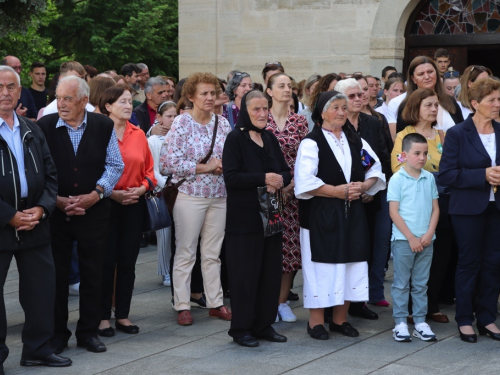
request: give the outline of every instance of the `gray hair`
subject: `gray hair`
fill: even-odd
[[[169,84],[166,81],[160,77],[151,77],[146,81],[144,89],[145,94],[149,93],[153,91],[153,86],[155,85],[159,85],[161,86]]]
[[[66,76],[60,79],[58,83],[59,87],[61,83],[68,82],[76,82],[78,85],[77,97],[80,99],[86,96],[88,97],[90,93],[90,89],[89,86],[85,80],[81,78],[76,76],[70,75],[71,76]]]
[[[137,63],[139,64],[136,64],[141,70],[148,69],[148,66],[146,64],[142,63]]]
[[[18,74],[14,69],[9,66],[5,65],[0,65],[0,73],[1,71],[13,73],[16,77],[17,83],[19,87],[21,85],[20,78]]]
[[[251,100],[257,98],[262,98],[267,100],[267,98],[264,93],[258,90],[253,90],[248,93],[245,98],[245,104],[248,106]]]
[[[325,105],[322,110],[322,113],[326,112],[329,108],[331,105],[333,101],[340,100],[347,100],[347,97],[342,93],[338,93],[330,99],[328,101]]]
[[[351,88],[359,88],[361,91],[362,89],[360,85],[356,79],[352,78],[347,78],[349,79],[345,79],[338,82],[335,87],[335,91],[337,91],[343,94],[345,94],[346,91]]]
[[[238,87],[241,83],[244,78],[250,78],[249,74],[245,72],[236,71],[233,76],[229,81],[226,87],[226,93],[231,101],[234,101],[235,97],[236,97],[234,92]]]

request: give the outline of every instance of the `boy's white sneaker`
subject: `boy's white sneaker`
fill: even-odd
[[[296,322],[297,318],[293,313],[291,309],[288,304],[289,304],[289,300],[285,303],[281,303],[278,307],[278,314],[283,322]]]
[[[432,331],[430,327],[427,323],[423,322],[421,323],[417,323],[415,324],[415,328],[413,334],[414,337],[417,337],[424,341],[437,341],[437,337],[436,336]]]
[[[406,323],[402,322],[398,324],[397,324],[393,330],[393,336],[396,341],[401,342],[411,342],[412,340],[410,334],[408,330],[408,326]]]

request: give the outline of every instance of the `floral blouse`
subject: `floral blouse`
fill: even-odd
[[[439,166],[442,154],[443,148],[441,139],[437,130],[435,130],[435,135],[434,139],[427,139],[428,147],[428,155],[426,164],[424,165],[424,169],[430,172],[439,172]],[[416,133],[414,126],[407,126],[406,128],[397,134],[391,156],[391,168],[394,173],[400,169],[405,163],[401,156],[402,152],[402,140],[407,134]]]
[[[175,118],[171,128],[162,147],[160,159],[160,170],[162,174],[172,173],[173,182],[186,178],[185,182],[178,188],[180,192],[194,197],[213,198],[226,197],[226,191],[223,176],[209,173],[201,174],[196,174],[196,166],[209,152],[212,140],[216,115],[212,114],[212,120],[206,125],[201,125],[194,120],[189,113],[184,113]],[[210,160],[214,158],[222,159],[223,149],[226,138],[231,129],[227,120],[221,116],[218,116],[219,120],[215,144]]]

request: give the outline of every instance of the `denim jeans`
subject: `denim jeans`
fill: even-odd
[[[380,196],[381,209],[376,212],[375,216],[372,257],[369,272],[369,301],[372,303],[376,303],[385,299],[384,294],[384,288],[385,268],[390,250],[390,243],[392,227],[389,211],[389,204],[387,201],[387,190],[383,190],[378,193]]]
[[[427,284],[429,276],[432,259],[433,249],[433,242],[421,252],[412,252],[409,242],[405,240],[397,240],[392,242],[392,246],[394,273],[394,280],[391,289],[391,293],[393,301],[393,317],[396,323],[406,322],[408,314],[408,305],[411,279],[411,293],[413,309],[413,318],[416,323],[424,322],[427,314]]]

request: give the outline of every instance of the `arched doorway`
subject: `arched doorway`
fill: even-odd
[[[475,64],[489,67],[495,75],[500,76],[500,0],[426,0],[417,6],[409,18],[405,33],[406,45],[404,66],[407,67],[409,63],[415,56],[422,55],[433,56],[436,49],[445,47],[450,52],[451,64],[456,70],[462,73],[467,66]]]

